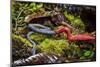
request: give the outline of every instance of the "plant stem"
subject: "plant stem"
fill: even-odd
[[[22,9],[19,13],[16,19],[15,30],[16,32],[18,24],[18,20],[24,9]]]

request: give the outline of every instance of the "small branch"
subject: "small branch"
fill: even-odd
[[[24,9],[22,9],[18,15],[16,19],[15,30],[16,32],[18,24],[18,20]]]

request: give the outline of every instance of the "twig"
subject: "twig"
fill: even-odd
[[[16,32],[18,24],[18,20],[23,11],[24,11],[25,7],[29,6],[27,5],[25,5],[21,11],[19,13],[16,19],[15,30]]]
[[[23,11],[25,9],[22,9],[18,15],[16,19],[15,30],[16,32],[18,24],[18,19]]]

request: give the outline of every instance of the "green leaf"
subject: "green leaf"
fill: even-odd
[[[86,51],[84,54],[84,56],[88,57],[89,56],[93,53],[90,51]]]
[[[43,4],[42,3],[38,5],[37,4],[37,9],[42,8]]]
[[[33,7],[37,5],[35,3],[31,3],[30,6],[31,7]]]

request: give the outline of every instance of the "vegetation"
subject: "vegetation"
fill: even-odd
[[[12,34],[12,39],[19,40],[25,44],[26,45],[32,48],[33,45],[25,38],[24,38],[19,35]],[[22,46],[23,46],[23,45],[22,44]]]
[[[27,25],[31,23],[32,22],[27,23],[26,21],[25,23],[25,17],[29,15],[32,15],[32,18],[40,16],[49,16],[53,14],[51,13],[55,11],[55,14],[56,12],[57,11],[53,9],[59,8],[60,10],[60,7],[56,7],[56,4],[52,5],[52,4],[41,3],[29,2],[23,2],[13,1],[12,4],[12,46],[14,45],[12,52],[15,55],[16,55],[15,53],[17,48],[19,49],[18,51],[19,53],[17,54],[21,55],[20,50],[26,49],[25,50],[27,49],[25,48],[21,48],[21,46],[22,46],[26,45],[27,47],[32,48],[33,46],[31,42],[26,37],[27,35],[30,31],[30,29],[28,29]],[[69,42],[67,39],[65,34],[63,33],[59,35],[45,35],[40,33],[34,32],[30,37],[32,40],[38,42],[38,45],[35,47],[37,51],[37,53],[42,53],[42,52],[50,54],[55,54],[59,56],[61,56],[65,58],[70,62],[80,61],[84,61],[86,60],[90,61],[95,60],[95,48],[96,50],[95,46],[93,46],[90,48],[81,48],[80,45],[91,45],[92,44],[87,44],[83,42],[82,43],[80,42],[76,43],[78,42]],[[85,25],[81,19],[80,15],[74,16],[74,15],[69,13],[66,9],[62,9],[62,10],[59,11],[59,9],[57,12],[62,12],[64,15],[69,21],[68,23],[74,28],[73,34],[84,33],[88,33],[85,30]],[[52,26],[53,29],[55,29],[59,26]],[[13,56],[13,58],[16,58],[20,57],[18,56]],[[18,45],[20,42],[21,45],[20,46]],[[20,47],[14,47],[16,46],[15,45],[18,46]],[[47,26],[50,26],[48,23]],[[13,42],[13,40],[15,41],[17,42]],[[21,58],[23,57],[19,58],[20,59],[23,59]],[[87,46],[89,47],[91,46]],[[15,61],[15,59],[13,60]],[[17,61],[18,59],[16,59]]]

